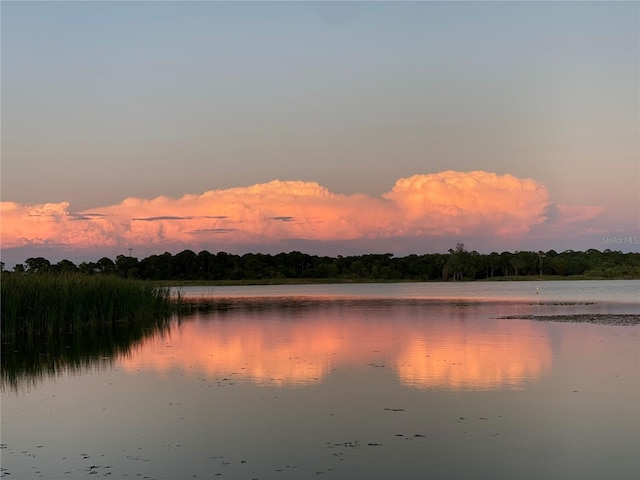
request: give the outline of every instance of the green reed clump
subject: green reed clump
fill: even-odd
[[[148,283],[114,276],[71,274],[20,274],[4,272],[1,278],[1,325],[3,340],[22,333],[33,334],[45,334],[55,332],[70,332],[82,327],[103,324],[127,323],[148,320],[170,315],[173,308],[173,301],[168,288],[160,288]]]

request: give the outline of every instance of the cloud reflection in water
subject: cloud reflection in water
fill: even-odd
[[[412,302],[299,299],[234,299],[221,303],[219,310],[195,314],[173,328],[170,334],[156,337],[141,347],[137,353],[120,361],[127,371],[147,370],[169,375],[176,373],[209,376],[221,381],[249,381],[257,385],[280,387],[305,387],[329,380],[332,372],[339,369],[364,369],[373,366],[383,366],[395,374],[403,386],[420,389],[481,390],[521,388],[526,382],[537,379],[551,368],[551,348],[544,324],[534,322],[490,319],[486,305],[463,305],[446,302]]]

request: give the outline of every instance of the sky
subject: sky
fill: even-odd
[[[185,250],[235,253],[297,251],[330,256],[387,252],[399,255],[445,252],[460,242],[482,253],[523,250],[640,250],[640,4],[636,2],[26,2],[1,1],[1,259],[9,266],[35,256],[76,261],[133,253],[137,257]]]

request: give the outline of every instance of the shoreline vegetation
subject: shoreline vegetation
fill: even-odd
[[[390,253],[332,257],[311,255],[295,251],[275,255],[249,253],[237,256],[225,252],[211,253],[205,250],[196,253],[188,249],[174,255],[168,252],[140,259],[132,256],[118,255],[115,261],[105,256],[94,262],[83,262],[78,265],[66,259],[55,264],[42,257],[29,258],[22,264],[15,265],[12,274],[75,273],[86,275],[115,275],[123,278],[156,281],[163,285],[227,285],[309,283],[344,283],[484,280],[493,281],[505,280],[614,279],[640,279],[640,252],[623,253],[619,251],[591,249],[583,252],[568,250],[559,253],[555,251],[523,251],[483,254],[468,250],[460,243],[446,253],[438,253],[397,257]],[[4,271],[4,264],[0,263],[0,269]]]
[[[1,331],[3,344],[9,344],[18,337],[33,336],[52,339],[62,334],[73,334],[87,327],[96,328],[109,328],[130,327],[136,329],[159,326],[170,318],[180,300],[180,294],[172,295],[171,289],[136,280],[110,275],[99,275],[87,276],[79,273],[61,274],[46,273],[35,275],[22,275],[3,272],[0,284]]]
[[[440,279],[418,280],[409,278],[401,279],[382,279],[360,278],[274,278],[262,279],[226,280],[149,280],[148,282],[161,286],[172,287],[205,286],[217,287],[226,286],[251,286],[274,285],[310,285],[333,284],[349,284],[372,283],[380,284],[409,283],[433,283],[444,282]],[[538,282],[553,281],[577,281],[600,280],[638,280],[640,276],[603,277],[579,275],[564,276],[552,275],[525,275],[516,277],[500,277],[472,280],[463,279],[456,282],[519,282],[534,281]]]

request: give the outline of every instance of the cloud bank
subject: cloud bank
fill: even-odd
[[[479,236],[510,239],[520,238],[547,221],[549,211],[571,216],[583,223],[603,212],[598,208],[558,207],[552,210],[547,187],[533,180],[481,171],[466,172],[447,171],[399,179],[390,191],[378,197],[337,194],[314,182],[276,180],[252,186],[208,191],[200,195],[189,194],[177,199],[163,196],[152,199],[128,198],[118,204],[77,212],[72,211],[68,202],[28,205],[9,202],[1,203],[3,249],[20,247],[56,245],[93,250],[136,247],[159,251],[205,248],[214,251],[227,246],[289,244],[293,241],[308,242],[341,242],[431,238],[447,236]]]

